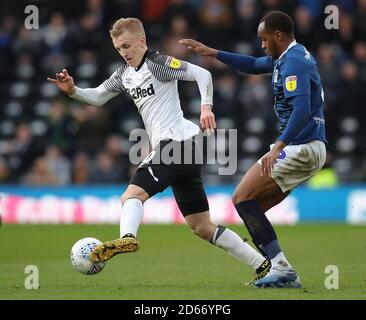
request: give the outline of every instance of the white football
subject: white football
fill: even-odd
[[[98,273],[104,269],[105,263],[103,262],[92,262],[90,259],[90,254],[94,247],[102,243],[102,242],[97,239],[90,237],[86,237],[88,238],[83,238],[77,241],[73,246],[71,250],[70,255],[71,263],[75,270],[83,274],[88,275],[92,275]]]

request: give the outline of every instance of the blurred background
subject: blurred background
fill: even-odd
[[[117,0],[49,1],[26,1],[1,2],[0,7],[0,191],[8,195],[27,190],[27,186],[56,186],[56,190],[71,190],[75,185],[85,187],[81,193],[89,193],[91,185],[119,185],[114,191],[122,192],[136,168],[129,163],[128,154],[131,144],[128,139],[131,129],[142,127],[142,121],[132,101],[126,93],[120,95],[99,108],[80,104],[61,94],[56,86],[46,81],[48,77],[66,67],[78,86],[84,88],[97,86],[112,74],[120,65],[121,61],[111,42],[108,31],[115,20],[121,17],[139,17],[144,23],[149,48],[203,66],[212,72],[214,83],[214,107],[218,128],[238,128],[238,170],[233,176],[219,176],[215,165],[207,165],[203,172],[204,182],[211,187],[209,194],[216,194],[221,186],[227,196],[249,167],[265,152],[278,135],[278,125],[273,109],[273,95],[269,76],[244,75],[234,72],[218,61],[197,57],[177,42],[182,38],[194,38],[218,49],[259,56],[263,54],[256,32],[259,20],[267,10],[283,10],[295,20],[295,40],[305,45],[317,60],[325,93],[325,109],[328,157],[324,170],[307,184],[307,188],[318,190],[357,185],[364,190],[362,183],[366,183],[366,127],[363,121],[366,117],[366,0]],[[179,81],[181,103],[185,117],[199,124],[200,98],[196,83]],[[39,30],[27,30],[24,26],[24,8],[31,3],[39,8]],[[324,26],[325,14],[324,9],[329,3],[339,8],[339,30],[327,30]],[[3,214],[13,214],[15,203],[7,203],[3,196]]]

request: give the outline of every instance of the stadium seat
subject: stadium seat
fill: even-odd
[[[38,137],[46,135],[48,127],[47,122],[41,119],[36,119],[31,122],[30,127],[31,131],[34,136],[38,136]]]
[[[356,147],[356,143],[354,139],[349,136],[343,136],[339,138],[338,138],[335,143],[337,151],[341,152],[342,153],[349,153],[354,151]]]
[[[122,133],[127,136],[129,136],[130,132],[135,129],[140,128],[142,128],[142,125],[140,120],[136,117],[128,117],[130,118],[122,119],[120,122],[119,128]]]
[[[266,127],[265,123],[263,119],[258,117],[254,117],[252,118],[247,120],[245,124],[245,128],[248,133],[258,134],[264,132]]]
[[[5,104],[3,112],[6,117],[10,117],[12,118],[21,116],[23,111],[23,105],[17,100],[10,100],[9,102]]]
[[[5,120],[0,122],[0,135],[4,137],[9,137],[14,135],[15,131],[15,123],[10,120]]]
[[[79,65],[76,70],[76,76],[81,79],[89,79],[95,77],[97,73],[97,67],[95,64],[91,63],[84,63],[80,65]]]
[[[220,129],[235,129],[235,122],[232,118],[224,117],[223,117],[216,120],[217,128]]]
[[[37,101],[34,107],[34,112],[36,116],[41,117],[47,117],[49,113],[49,111],[51,107],[51,103],[49,101],[45,100]]]
[[[260,139],[256,136],[248,136],[243,140],[241,144],[241,148],[244,153],[258,153],[263,147],[263,145]]]
[[[238,163],[238,172],[243,173],[247,172],[251,166],[256,163],[257,159],[258,158],[252,157],[244,157],[240,159]]]
[[[56,97],[59,93],[59,89],[54,84],[47,82],[43,82],[45,83],[41,84],[39,89],[40,93],[43,98],[52,98]]]
[[[349,116],[344,118],[340,121],[340,129],[345,133],[352,134],[358,131],[359,127],[359,122],[355,117]]]
[[[9,89],[10,96],[14,98],[23,98],[27,97],[30,92],[30,85],[27,83],[23,81],[17,81],[13,83],[12,83]]]

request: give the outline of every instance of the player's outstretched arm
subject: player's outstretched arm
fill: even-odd
[[[56,73],[56,79],[51,78],[47,78],[47,80],[57,85],[60,90],[68,95],[72,98],[81,102],[86,103],[90,105],[96,106],[100,106],[104,104],[119,93],[108,91],[103,84],[95,88],[85,88],[87,89],[78,88],[74,83],[73,78],[69,75],[67,70],[63,69],[61,73]]]
[[[272,59],[268,56],[258,58],[256,57],[221,51],[209,47],[195,40],[191,39],[182,39],[178,41],[180,44],[187,45],[189,49],[193,51],[200,56],[213,57],[226,64],[235,70],[247,73],[254,74],[258,74],[271,73],[273,70],[273,63]]]
[[[178,41],[181,44],[187,45],[189,49],[193,51],[197,54],[203,56],[207,56],[216,58],[218,53],[218,50],[209,47],[193,39],[182,39]]]

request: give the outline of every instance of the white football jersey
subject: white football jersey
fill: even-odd
[[[200,129],[196,124],[184,118],[180,103],[177,80],[197,81],[201,95],[201,104],[212,104],[212,81],[211,74],[206,70],[197,66],[170,56],[162,55],[157,52],[147,51],[139,67],[135,68],[125,63],[113,73],[111,77],[103,82],[104,88],[114,96],[126,90],[133,100],[141,115],[152,146],[155,147],[162,139],[171,139],[179,141],[183,141],[188,139],[199,133]]]

